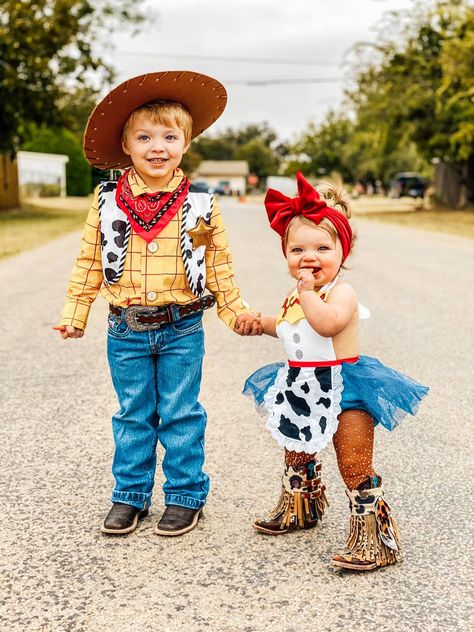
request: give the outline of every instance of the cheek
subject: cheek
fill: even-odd
[[[328,268],[332,271],[336,271],[336,272],[340,269],[342,262],[342,258],[336,257],[338,258],[333,258],[330,263],[329,261]]]
[[[298,261],[291,257],[287,259],[287,263],[289,272],[292,273],[296,271],[294,270],[298,270]]]

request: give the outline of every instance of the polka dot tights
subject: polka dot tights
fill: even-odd
[[[355,489],[367,478],[375,475],[372,464],[374,439],[374,426],[372,418],[365,410],[345,410],[339,417],[338,429],[333,438],[333,443],[335,448],[339,470],[344,482],[349,489]]]
[[[372,464],[374,439],[374,426],[372,418],[365,410],[345,410],[339,417],[338,429],[333,438],[333,443],[335,448],[339,470],[345,485],[351,490],[357,488],[364,480],[375,475]],[[285,463],[294,467],[307,463],[317,455],[285,450]]]

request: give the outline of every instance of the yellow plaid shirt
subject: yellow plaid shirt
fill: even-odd
[[[182,208],[153,240],[148,243],[132,230],[130,236],[123,273],[118,282],[112,285],[104,285],[101,256],[101,240],[97,186],[84,228],[81,241],[81,250],[71,274],[67,291],[67,297],[60,320],[60,325],[71,325],[80,329],[85,329],[91,305],[99,292],[112,305],[123,307],[134,305],[159,306],[171,303],[186,304],[196,299],[187,283],[181,252],[180,235]],[[210,223],[215,229],[212,236],[213,247],[206,247],[206,287],[216,298],[219,317],[233,330],[237,316],[250,310],[242,302],[239,288],[235,285],[230,252],[225,229],[219,209],[215,204]],[[151,191],[140,177],[132,170],[128,176],[133,195]],[[174,177],[164,191],[173,191],[184,177],[181,171],[177,170]]]

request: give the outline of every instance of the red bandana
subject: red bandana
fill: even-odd
[[[346,217],[340,212],[328,206],[326,202],[320,198],[319,194],[304,177],[299,171],[296,175],[298,187],[298,196],[292,199],[273,189],[268,190],[264,201],[271,228],[277,232],[283,239],[289,222],[297,215],[302,215],[317,224],[324,218],[330,220],[337,232],[342,246],[343,256],[342,262],[346,259],[350,251],[352,242],[352,230]]]
[[[116,191],[116,202],[120,209],[124,211],[127,216],[134,231],[148,242],[152,241],[157,234],[165,227],[176,214],[182,205],[188,192],[190,183],[185,176],[176,189],[170,192],[144,193],[134,197],[128,181],[130,170],[126,170],[119,178]]]

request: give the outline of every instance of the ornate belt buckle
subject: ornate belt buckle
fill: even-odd
[[[148,331],[152,329],[159,329],[161,325],[160,323],[152,324],[143,324],[138,322],[137,318],[139,314],[145,312],[149,314],[155,314],[159,311],[159,307],[157,306],[144,307],[139,305],[133,305],[128,307],[125,311],[125,321],[131,330],[139,332]]]

